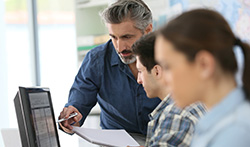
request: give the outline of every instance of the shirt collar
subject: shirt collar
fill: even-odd
[[[157,117],[158,114],[159,116],[159,112],[163,110],[167,105],[168,107],[168,105],[173,103],[173,101],[170,96],[172,95],[168,94],[160,103],[153,111],[150,115],[149,113],[149,117],[153,119],[153,118]]]
[[[234,111],[235,108],[241,104],[239,103],[243,103],[245,98],[244,92],[242,88],[236,88],[230,92],[222,101],[211,109],[200,121],[197,125],[197,133],[199,134],[203,132],[205,132],[214,126],[218,121],[222,119],[233,111]]]
[[[113,68],[113,66],[118,66],[122,72],[124,72],[126,74],[137,83],[137,82],[131,71],[132,70],[130,70],[128,65],[123,63],[117,53],[115,49],[111,40],[109,40],[108,43],[109,47],[108,45],[109,54],[111,55],[110,64]]]

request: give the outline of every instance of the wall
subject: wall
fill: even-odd
[[[164,24],[173,18],[177,15],[183,12],[191,9],[200,8],[205,8],[212,9],[216,11],[217,11],[223,15],[230,25],[235,34],[247,42],[250,43],[250,1],[248,0],[144,0],[149,6],[151,8],[153,15],[155,28],[157,28]]]
[[[7,61],[6,57],[7,55],[5,45],[5,31],[4,12],[4,1],[0,1],[0,39],[0,77],[0,100],[1,98],[0,107],[0,114],[1,118],[0,125],[0,129],[9,127],[8,124],[9,124],[8,113],[8,108],[7,89]],[[0,134],[0,146],[3,146],[2,136]]]

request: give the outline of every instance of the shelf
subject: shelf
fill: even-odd
[[[76,31],[77,43],[77,47],[78,61],[80,66],[81,64],[83,59],[87,53],[87,52],[101,44],[105,43],[106,42],[110,39],[107,29],[105,25],[100,17],[99,12],[103,11],[107,6],[117,0],[76,0],[76,12]]]
[[[80,51],[87,51],[100,45],[98,44],[99,45],[95,45],[85,46],[81,46],[77,47],[77,50]]]

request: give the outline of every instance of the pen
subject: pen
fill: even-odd
[[[68,118],[63,118],[58,120],[57,123],[59,123],[69,119],[73,117],[77,116],[77,112],[71,114],[70,115]]]

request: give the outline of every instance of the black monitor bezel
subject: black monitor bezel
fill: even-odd
[[[25,122],[27,126],[26,130],[27,130],[26,134],[29,135],[26,137],[29,137],[29,144],[32,146],[37,146],[37,142],[35,129],[33,119],[30,102],[29,95],[31,93],[35,93],[46,92],[48,95],[49,103],[52,115],[53,122],[54,122],[53,124],[55,131],[56,138],[58,146],[60,147],[60,145],[58,133],[57,127],[55,122],[55,118],[54,111],[52,103],[51,96],[49,88],[35,87],[19,87],[19,97],[21,97],[23,113],[25,118]],[[21,136],[21,133],[20,134]]]

